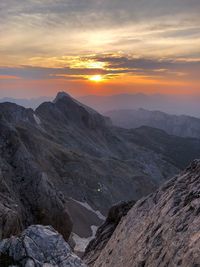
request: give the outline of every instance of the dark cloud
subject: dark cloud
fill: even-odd
[[[68,67],[62,68],[47,68],[37,67],[23,66],[19,68],[0,68],[0,75],[5,76],[13,76],[25,79],[37,80],[50,79],[69,79],[67,80],[84,79],[88,76],[97,74],[106,75],[111,78],[122,74],[146,76],[163,77],[166,79],[167,77],[186,76],[190,79],[194,79],[199,80],[199,75],[198,71],[200,68],[200,61],[193,62],[193,61],[160,60],[153,59],[137,58],[130,57],[126,56],[99,55],[81,59],[85,61],[93,58],[93,60],[106,63],[107,68],[103,69],[83,68],[72,68]]]
[[[126,56],[119,56],[105,55],[101,56],[101,55],[91,57],[96,61],[98,61],[107,63],[107,64],[110,69],[127,69],[127,71],[134,70],[136,69],[145,71],[149,70],[156,71],[164,69],[171,71],[192,71],[200,68],[200,60],[198,61],[193,61],[170,59],[155,59],[141,58],[137,58]]]
[[[75,69],[69,68],[48,68],[38,67],[22,66],[24,67],[16,68],[0,68],[0,75],[6,75],[15,76],[26,79],[31,79],[36,80],[61,78],[62,77],[69,78],[73,76],[73,79],[78,77],[80,75],[95,75],[96,73],[103,74],[107,74],[107,71],[106,71],[99,69],[83,69],[73,68]]]

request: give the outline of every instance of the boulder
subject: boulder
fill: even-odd
[[[50,226],[33,225],[23,231],[19,237],[14,237],[14,236],[9,239],[5,239],[0,242],[0,266],[8,267],[9,266],[22,267],[20,266],[29,267],[49,267],[53,266],[62,267],[87,267],[74,253],[72,253],[71,249],[63,237]]]

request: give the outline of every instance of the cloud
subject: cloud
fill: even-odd
[[[153,28],[163,28],[175,21],[181,24],[186,23],[199,24],[199,16],[200,4],[199,0],[146,0],[135,1],[131,0],[80,0],[9,0],[1,0],[0,5],[0,19],[2,26],[14,25],[18,27],[26,26],[34,28],[41,27],[48,27],[47,31],[51,29],[66,27],[71,30],[69,27],[73,26],[73,29],[77,29],[84,28],[89,29],[111,27],[117,27],[134,23],[139,24],[155,24]],[[164,20],[167,23],[160,23]]]
[[[200,7],[200,0],[141,0],[139,1],[129,0],[18,0],[0,0],[0,40],[1,38],[0,48],[1,66],[13,66],[30,65],[34,58],[41,58],[40,65],[47,58],[57,58],[71,55],[86,56],[91,54],[104,53],[116,53],[120,51],[133,57],[146,58],[155,58],[155,62],[148,60],[144,63],[147,66],[152,63],[152,69],[158,65],[162,65],[159,61],[160,58],[177,58],[181,57],[190,58],[197,58],[200,51],[200,19],[199,15]],[[141,62],[131,62],[130,58],[121,59],[119,64],[123,67],[124,63],[129,69],[132,65],[136,66],[138,73]],[[70,69],[66,72],[75,72]],[[49,67],[50,62],[44,67]],[[167,61],[165,65],[170,64]],[[33,75],[40,76],[33,73]],[[112,61],[114,65],[113,57]]]
[[[167,79],[179,79],[184,80],[185,76],[189,80],[199,80],[200,58],[198,61],[182,59],[177,60],[167,59],[133,58],[135,57],[129,55],[101,54],[77,58],[76,56],[73,62],[72,56],[70,59],[64,58],[64,62],[68,62],[68,66],[56,68],[54,67],[49,68],[43,67],[32,66],[10,67],[0,67],[0,75],[3,77],[16,77],[28,80],[65,79],[68,80],[84,80],[93,75],[102,75],[110,79],[115,78],[122,75],[147,77],[151,77]],[[102,64],[103,68],[98,68],[90,67],[92,61],[98,66]],[[89,66],[87,67],[77,67],[82,65]],[[77,66],[73,64],[76,62]]]

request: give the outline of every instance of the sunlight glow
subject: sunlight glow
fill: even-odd
[[[79,58],[80,59],[75,60],[71,62],[69,62],[71,66],[71,67],[75,68],[79,68],[96,69],[104,69],[106,65],[106,63],[104,62],[97,61],[88,59],[84,60]]]
[[[92,81],[97,82],[101,82],[103,79],[102,75],[94,75],[90,77],[89,80]]]

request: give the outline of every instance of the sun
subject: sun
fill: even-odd
[[[94,75],[90,77],[89,80],[95,82],[99,82],[103,81],[103,79],[102,75]]]

